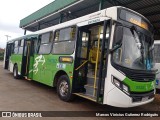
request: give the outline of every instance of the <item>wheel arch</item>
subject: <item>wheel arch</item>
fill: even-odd
[[[67,75],[68,77],[68,74],[63,70],[61,70],[57,72],[54,77],[53,82],[53,87],[56,87],[57,85],[57,84],[59,77],[63,75]]]

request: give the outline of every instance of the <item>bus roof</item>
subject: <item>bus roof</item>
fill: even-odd
[[[77,25],[77,24],[82,22],[87,21],[98,18],[105,17],[110,19],[117,20],[117,9],[120,8],[127,9],[127,10],[132,12],[133,13],[134,13],[143,18],[152,26],[149,20],[142,15],[138,13],[137,12],[132,10],[125,7],[119,6],[114,6],[112,7],[111,7],[95,12],[81,17],[67,21],[63,23],[58,24],[47,28],[34,32],[35,34],[39,34],[51,31],[55,31],[55,30],[71,26]]]
[[[100,11],[95,12],[81,17],[68,21],[67,21],[63,23],[58,24],[44,29],[31,33],[33,34],[23,36],[12,40],[8,42],[12,42],[18,40],[27,38],[31,37],[35,37],[36,35],[36,37],[40,34],[52,31],[56,31],[55,30],[71,26],[78,25],[76,24],[81,23],[86,21],[93,20],[99,18],[105,17],[107,20],[107,18],[110,19],[117,20],[117,8],[121,8],[126,9],[133,12],[134,13],[144,18],[150,23],[148,19],[147,19],[142,15],[130,9],[120,6],[112,6],[114,7],[107,8]]]
[[[11,43],[18,40],[26,39],[26,38],[28,39],[39,36],[36,34],[29,34],[31,35],[26,35],[13,39],[8,41],[7,43]]]

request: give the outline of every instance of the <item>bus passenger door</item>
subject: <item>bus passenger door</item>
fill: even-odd
[[[74,77],[73,88],[74,86],[73,91],[74,92],[78,95],[83,96],[86,98],[88,98],[101,103],[103,102],[104,88],[105,81],[107,70],[108,57],[109,47],[109,38],[110,24],[110,20],[107,21],[101,22],[89,25],[84,26],[80,26],[79,29],[78,37],[76,46],[75,65]]]
[[[75,63],[76,63],[75,66],[75,71],[74,76],[76,80],[75,79],[74,84],[73,86],[76,92],[83,92],[85,91],[84,86],[87,82],[86,80],[87,78],[87,74],[89,54],[89,49],[90,36],[91,32],[87,29],[83,28],[79,28],[78,39],[77,44],[78,44]]]
[[[13,43],[9,44],[8,43],[5,51],[5,63],[4,67],[5,69],[9,69],[9,65],[10,57],[12,53],[13,47]]]
[[[32,72],[33,70],[32,71],[33,67],[33,61],[34,57],[33,59],[34,49],[34,41],[32,40],[26,40],[24,44],[24,48],[22,60],[22,64],[21,75],[31,79],[33,74]]]
[[[22,65],[21,74],[22,76],[26,76],[27,78],[28,72],[28,67],[29,63],[30,53],[31,41],[29,41],[25,40],[24,45],[24,47],[22,59]]]

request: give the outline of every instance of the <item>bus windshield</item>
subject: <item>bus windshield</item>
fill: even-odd
[[[144,70],[152,70],[153,66],[153,52],[154,54],[153,47],[153,43],[151,38],[144,34],[131,29],[126,27],[123,27],[123,33],[122,40],[121,44],[123,44],[118,49],[114,51],[113,56],[113,60],[115,63],[120,65],[131,69]],[[117,45],[115,44],[112,46],[114,47]]]

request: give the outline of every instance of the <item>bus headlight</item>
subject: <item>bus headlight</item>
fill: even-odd
[[[128,93],[129,91],[127,86],[123,84],[122,87],[123,87],[123,91]]]
[[[116,86],[120,88],[120,84],[121,85],[119,80],[118,80],[115,78],[113,78],[113,82]]]
[[[113,82],[115,86],[122,90],[124,92],[128,94],[129,94],[129,90],[128,86],[122,83],[121,81],[114,77],[112,77]]]

